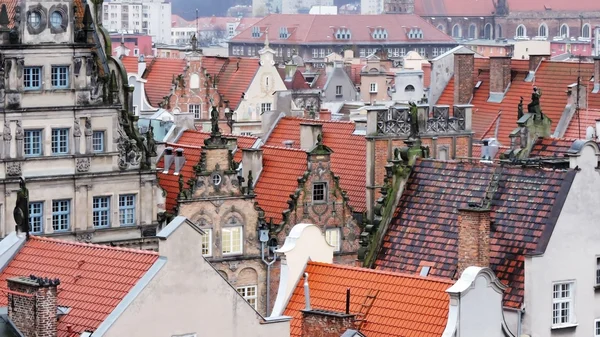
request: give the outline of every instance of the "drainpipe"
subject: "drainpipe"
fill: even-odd
[[[518,311],[518,322],[517,333],[517,337],[521,337],[522,331],[522,316],[525,312],[525,308],[523,304],[520,309]]]
[[[265,246],[266,242],[261,242],[261,257],[262,261],[266,264],[267,268],[266,291],[266,310],[265,315],[267,316],[269,315],[270,303],[270,280],[271,266],[275,263],[277,259],[277,255],[274,256],[273,260],[269,261],[265,258],[264,249],[265,251]]]

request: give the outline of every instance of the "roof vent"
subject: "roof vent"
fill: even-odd
[[[167,174],[173,161],[173,149],[172,147],[168,147],[165,149],[164,162],[164,166],[163,173],[166,174]]]
[[[285,148],[292,148],[294,143],[294,141],[292,140],[286,140],[282,142]]]
[[[309,285],[308,280],[309,274],[305,272],[304,275],[305,280],[304,283],[305,304],[305,310],[310,311],[311,309],[310,296]]]
[[[185,158],[183,155],[184,150],[180,148],[179,147],[176,151],[175,162],[175,168],[174,175],[178,175],[180,172],[185,162]]]

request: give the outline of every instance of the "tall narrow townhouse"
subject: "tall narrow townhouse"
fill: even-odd
[[[143,236],[155,236],[157,221],[156,176],[152,167],[152,157],[156,155],[153,141],[145,142],[151,134],[141,135],[137,129],[137,117],[133,117],[131,100],[133,88],[128,86],[126,73],[121,63],[111,56],[110,38],[100,23],[102,2],[84,2],[78,0],[41,1],[7,0],[0,3],[0,111],[3,125],[0,170],[0,236],[4,237],[15,230],[13,215],[20,178],[24,178],[29,191],[29,207],[30,229],[31,233],[88,242],[120,244],[137,241]]]

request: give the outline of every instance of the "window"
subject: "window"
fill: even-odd
[[[600,337],[600,319],[596,319],[594,323],[594,337]]]
[[[432,55],[434,58],[438,56],[439,54],[438,48],[437,47],[433,47],[432,50]]]
[[[99,153],[104,151],[104,131],[93,131],[92,138],[92,144],[93,152]]]
[[[200,106],[199,104],[189,104],[188,107],[189,107],[188,109],[190,113],[193,113],[194,118],[197,119],[201,119]]]
[[[312,49],[312,57],[314,58],[318,58],[319,54],[319,49]]]
[[[63,18],[62,14],[60,12],[56,11],[53,11],[50,17],[50,22],[52,27],[56,28],[60,28],[62,24]]]
[[[581,37],[587,39],[589,39],[591,36],[591,30],[590,25],[586,23],[586,24],[583,25],[582,30]]]
[[[487,23],[484,28],[484,38],[487,39],[491,39],[493,38],[492,25],[489,23]]]
[[[597,260],[596,275],[596,285],[600,285],[600,257],[599,257],[595,260]]]
[[[33,11],[29,13],[28,17],[28,21],[29,25],[33,28],[39,28],[41,23],[41,14],[37,11]]]
[[[523,25],[519,25],[516,30],[516,36],[517,38],[521,38],[526,36],[526,27]]]
[[[563,282],[553,284],[553,306],[552,323],[553,327],[559,327],[563,325],[574,324],[573,302],[574,282]]]
[[[203,256],[208,257],[212,256],[212,229],[201,229],[205,232],[204,233],[201,238],[201,240],[202,248],[201,246]]]
[[[327,184],[328,183],[315,183],[314,185],[313,183],[312,198],[313,202],[326,202]]]
[[[222,254],[242,254],[242,226],[236,227],[230,227],[222,229]]]
[[[477,37],[477,28],[475,24],[471,24],[469,27],[469,38],[472,39],[476,39]]]
[[[98,228],[104,228],[110,226],[110,197],[106,196],[102,197],[93,197],[93,227]]]
[[[377,83],[370,83],[370,93],[377,93]]]
[[[461,29],[460,25],[456,24],[455,24],[452,29],[452,37],[456,38],[460,38],[461,36]]]
[[[328,228],[330,229],[326,229],[325,235],[326,237],[326,241],[331,245],[334,247],[336,252],[340,251],[340,229],[338,228]]]
[[[30,231],[33,233],[43,233],[43,202],[29,202],[29,221]]]
[[[252,31],[251,36],[254,38],[259,38],[261,35],[260,27],[254,26],[253,28],[252,26]]]
[[[26,90],[37,90],[41,88],[41,67],[27,67],[25,68],[24,69],[24,86]]]
[[[52,200],[52,225],[54,231],[64,231],[69,230],[70,226],[70,200]]]
[[[130,226],[135,225],[135,218],[136,208],[135,199],[135,195],[131,194],[126,195],[119,195],[119,220],[121,226]]]
[[[342,87],[341,85],[337,85],[336,88],[336,96],[342,96]]]
[[[569,36],[569,29],[568,25],[564,24],[562,24],[560,28],[560,36],[563,38],[568,38]]]
[[[406,86],[404,90],[406,92],[413,92],[415,91],[415,87],[414,86],[409,84],[409,85]]]
[[[68,140],[69,142],[68,133],[68,129],[52,129],[52,140],[51,146],[52,150],[52,154],[68,154]]]
[[[271,111],[271,103],[261,103],[261,114],[266,112]]]
[[[24,130],[24,156],[39,156],[42,154],[41,141],[41,136],[42,130]]]
[[[539,27],[538,32],[538,36],[543,37],[547,37],[548,35],[548,29],[546,24],[544,23],[542,23]]]
[[[250,305],[256,309],[257,307],[257,286],[253,285],[255,286],[245,286],[236,288],[238,292]]]
[[[428,276],[431,268],[430,266],[422,266],[420,273],[420,276],[424,276],[424,277]]]
[[[222,181],[222,179],[220,175],[218,174],[214,174],[212,177],[212,181],[213,185],[218,186]]]
[[[437,29],[445,33],[445,29],[444,25],[440,24],[437,26]]]

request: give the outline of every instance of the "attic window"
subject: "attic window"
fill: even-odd
[[[411,28],[408,34],[409,39],[423,39],[423,33],[422,29],[418,28]]]
[[[288,31],[287,27],[281,27],[279,33],[279,38],[282,39],[287,39],[289,36],[290,35]]]
[[[351,38],[351,34],[349,29],[345,28],[339,28],[341,29],[337,29],[335,36],[336,36],[336,39],[341,40],[350,40]]]
[[[251,35],[253,38],[257,38],[261,37],[261,34],[260,27],[255,26],[255,27],[252,28],[252,32]]]
[[[387,39],[388,35],[387,30],[382,28],[378,28],[374,30],[372,35],[373,39],[382,40],[383,40]]]
[[[422,266],[420,273],[420,276],[424,276],[424,277],[428,276],[431,268],[430,266]]]

